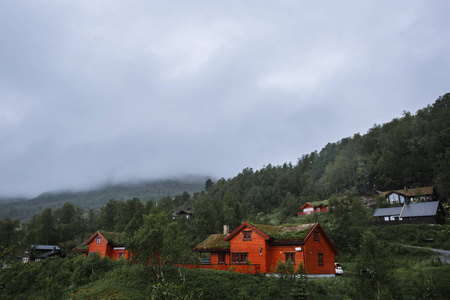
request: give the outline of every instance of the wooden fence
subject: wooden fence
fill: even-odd
[[[191,269],[208,269],[226,271],[230,270],[234,272],[248,274],[256,274],[260,272],[260,265],[258,264],[180,264],[180,266]]]

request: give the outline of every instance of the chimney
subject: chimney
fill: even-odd
[[[229,233],[229,225],[223,225],[223,233],[224,235],[228,235]]]
[[[407,190],[408,190],[406,186],[404,186],[404,191],[407,192]]]

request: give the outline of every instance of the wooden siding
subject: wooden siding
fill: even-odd
[[[307,274],[335,274],[335,256],[333,251],[329,244],[325,238],[322,231],[319,230],[319,242],[315,241],[314,234],[310,235],[305,242],[304,251],[305,267],[307,271]],[[319,253],[323,253],[323,266],[319,266]]]
[[[285,263],[285,253],[289,252],[290,253],[295,253],[295,262],[294,262],[296,269],[302,262],[304,265],[303,250],[304,249],[303,245],[270,245],[269,262],[270,260],[269,271],[273,270],[275,271],[277,266],[280,261]],[[302,251],[296,251],[295,248],[298,248],[301,247]]]
[[[112,259],[118,260],[120,253],[123,253],[123,257],[121,258],[128,259],[131,255],[129,251],[125,249],[125,247],[114,245],[112,243],[108,243],[106,239],[100,232],[96,232],[88,241],[89,250],[88,252],[89,254],[96,253],[102,257],[108,257]],[[97,239],[100,238],[100,242],[101,243],[97,244]],[[114,249],[116,248],[122,248],[120,249]]]
[[[219,264],[219,254],[225,254],[225,264],[231,264],[230,257],[230,253],[224,252],[212,252],[210,258],[210,264]]]
[[[102,257],[104,257],[108,255],[108,249],[106,241],[102,238],[100,241],[100,245],[96,243],[96,238],[93,238],[89,244],[89,254],[93,253],[97,253]]]
[[[267,266],[268,262],[266,254],[268,250],[267,240],[257,232],[246,226],[245,226],[236,234],[230,239],[230,254],[237,253],[248,253],[248,259],[252,264],[256,264],[260,265],[261,272],[267,273]],[[243,241],[243,231],[252,231],[252,241]]]
[[[328,206],[326,205],[322,205],[314,206],[308,203],[306,203],[302,208],[300,212],[297,213],[298,216],[306,215],[314,213],[327,212],[328,210]],[[313,210],[308,210],[308,209],[312,209]],[[306,209],[307,211],[304,210]]]

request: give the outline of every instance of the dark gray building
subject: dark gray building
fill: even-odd
[[[439,201],[431,201],[433,202],[428,202],[405,204],[402,206],[376,209],[373,215],[376,219],[377,223],[381,225],[392,225],[404,223],[417,223],[440,224],[445,224],[445,213],[442,206]]]

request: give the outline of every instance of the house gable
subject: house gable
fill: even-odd
[[[114,243],[120,240],[120,234],[114,233],[104,233],[97,231],[83,244],[89,246],[88,254],[97,254],[104,258],[106,256],[113,259],[125,258],[129,258],[130,254],[122,244]]]
[[[339,254],[337,250],[319,223],[318,222],[314,228],[313,228],[305,239],[304,244],[304,248],[303,252],[305,268],[306,268],[308,274],[335,274],[335,255]]]
[[[433,186],[426,187],[414,188],[408,189],[406,188],[402,190],[392,190],[381,192],[379,195],[389,200],[390,204],[397,203],[404,204],[402,203],[407,203],[407,204],[411,203],[415,200],[424,201],[433,201],[436,199],[436,195]]]
[[[266,240],[270,239],[270,237],[266,234],[250,223],[244,222],[244,223],[227,236],[226,236],[224,240],[228,241],[233,237],[241,232],[246,227],[260,235]]]
[[[96,254],[101,255],[99,256],[104,257],[108,255],[108,241],[103,235],[100,231],[96,231],[84,244],[89,246],[89,255]]]
[[[339,253],[337,249],[334,245],[331,240],[326,233],[322,227],[319,223],[316,223],[316,225],[314,227],[305,238],[305,243],[312,238],[313,240],[314,238],[314,232],[318,231],[319,233],[319,237],[321,236],[328,245],[335,255],[339,255]]]
[[[98,231],[94,233],[84,244],[84,245],[88,245],[92,243],[93,242],[95,238],[99,237],[105,244],[108,244],[108,241],[100,231]]]
[[[262,272],[267,272],[268,260],[270,256],[268,255],[269,247],[267,242],[270,238],[270,237],[252,224],[245,222],[225,238],[224,240],[230,242],[230,264],[244,264],[248,262],[259,265]]]

